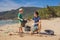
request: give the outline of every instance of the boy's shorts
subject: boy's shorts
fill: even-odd
[[[20,22],[20,20],[18,24],[19,26],[20,27],[24,27],[27,21]]]
[[[19,22],[18,25],[18,27],[23,27],[21,22]]]
[[[34,26],[32,30],[33,32],[38,30],[38,26]]]

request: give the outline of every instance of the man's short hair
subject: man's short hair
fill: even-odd
[[[36,11],[35,12],[35,13],[38,17],[39,13]]]

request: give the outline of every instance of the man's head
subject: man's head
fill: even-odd
[[[34,12],[34,17],[37,17],[39,15],[37,11]]]
[[[23,9],[21,7],[19,10],[19,13],[23,13]]]

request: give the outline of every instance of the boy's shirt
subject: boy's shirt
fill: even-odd
[[[18,17],[20,18],[19,21],[22,22],[23,20],[22,14],[18,13]]]
[[[34,17],[33,19],[35,24],[34,25],[34,26],[38,26],[37,21],[38,23],[40,19],[39,15],[38,17]]]

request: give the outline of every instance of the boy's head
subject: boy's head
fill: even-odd
[[[34,17],[38,17],[38,15],[39,15],[37,11],[34,12]]]
[[[19,10],[19,13],[23,13],[23,9],[21,7]]]

